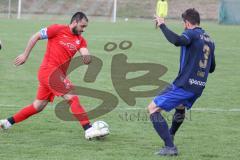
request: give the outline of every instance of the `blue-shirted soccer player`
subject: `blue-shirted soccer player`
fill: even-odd
[[[165,24],[164,19],[157,16],[155,16],[155,20],[158,25],[168,41],[176,46],[181,46],[180,67],[178,75],[171,85],[158,95],[154,99],[149,105],[148,108],[150,114],[150,118],[156,131],[164,142],[165,146],[156,153],[157,154],[162,156],[171,155],[178,155],[178,151],[176,147],[173,142],[174,135],[182,123],[185,117],[185,108],[190,109],[195,101],[201,96],[202,92],[205,87],[207,80],[208,74],[214,72],[215,68],[214,43],[204,30],[200,26],[200,16],[197,10],[193,9],[187,9],[182,15],[185,30],[180,36],[168,29]],[[176,109],[173,119],[171,128],[169,129],[167,124],[164,118],[161,114],[161,111],[171,111],[172,109]]]

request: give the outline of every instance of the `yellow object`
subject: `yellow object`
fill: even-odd
[[[168,4],[167,0],[158,0],[157,4],[156,11],[157,16],[164,18],[167,16],[168,12]]]

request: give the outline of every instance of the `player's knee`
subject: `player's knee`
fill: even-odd
[[[78,98],[78,96],[76,95],[67,94],[63,96],[64,99],[69,101],[70,100],[75,99],[73,98]]]
[[[185,118],[185,108],[183,109],[176,108],[176,109],[175,113],[173,117],[174,121],[178,122],[179,123],[183,122]]]
[[[46,106],[48,103],[48,101],[43,101],[35,100],[33,104],[34,108],[38,111],[36,112],[41,112]]]
[[[155,113],[156,112],[160,112],[161,111],[159,107],[158,108],[154,102],[151,102],[148,106],[148,110],[149,114]]]
[[[176,107],[176,110],[185,110],[185,106],[183,105],[178,105],[180,106]]]

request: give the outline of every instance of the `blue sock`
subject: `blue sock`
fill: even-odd
[[[165,144],[165,146],[171,147],[175,147],[174,146],[172,139],[171,139],[169,131],[167,122],[165,121],[164,117],[162,117],[161,113],[157,112],[156,112],[152,114],[151,113],[150,118],[152,122],[153,126],[158,134],[164,142]]]
[[[175,134],[183,122],[185,117],[185,109],[176,109],[175,114],[173,116],[172,125],[169,131],[171,135],[175,135]]]

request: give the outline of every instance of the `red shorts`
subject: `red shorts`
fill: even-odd
[[[41,68],[38,73],[39,87],[38,85],[37,97],[35,97],[39,100],[47,100],[50,102],[52,102],[53,101],[55,96],[62,96],[68,93],[73,89],[73,85],[72,85],[70,80],[68,80],[66,76],[61,70],[57,69]]]

